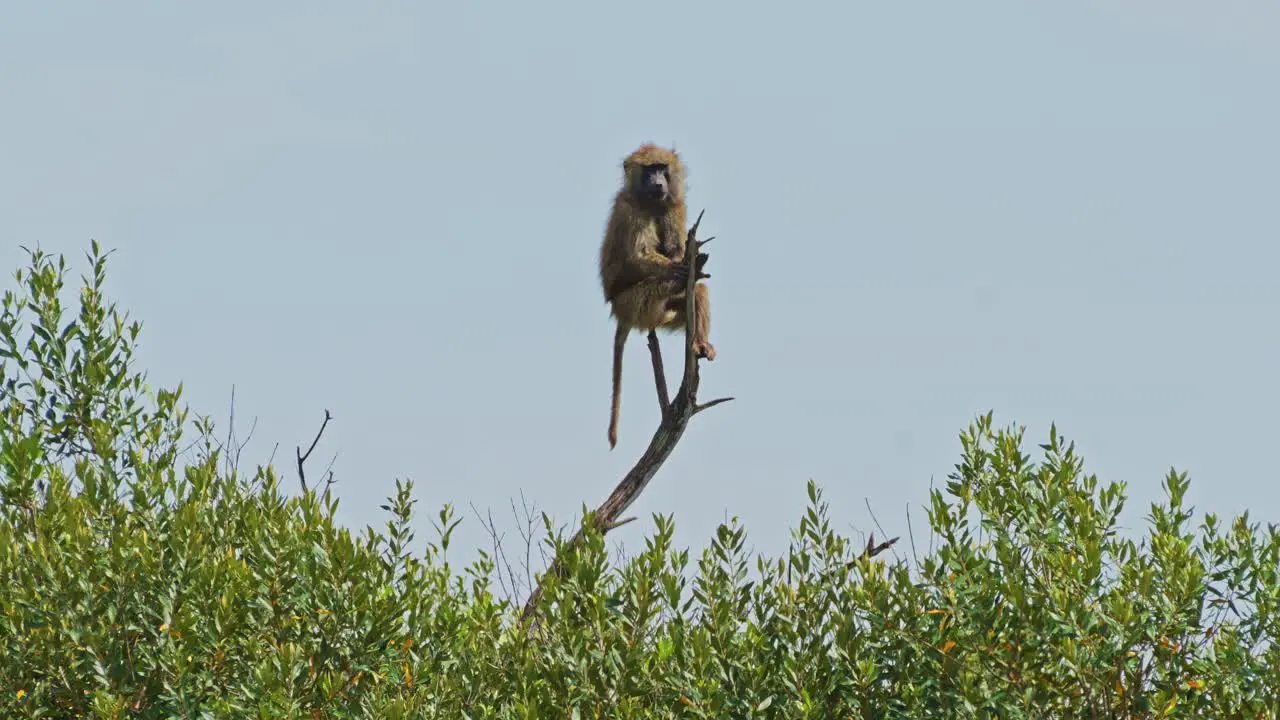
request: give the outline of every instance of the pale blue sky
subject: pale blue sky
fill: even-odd
[[[871,529],[865,497],[890,531],[905,531],[904,507],[921,506],[959,458],[957,434],[979,411],[1026,424],[1032,446],[1055,420],[1102,477],[1131,483],[1130,523],[1139,520],[1171,464],[1192,474],[1191,500],[1206,509],[1276,521],[1280,487],[1271,443],[1278,430],[1280,207],[1280,6],[1243,0],[1038,3],[1008,1],[968,3],[523,3],[73,3],[12,4],[0,16],[0,262],[14,268],[24,243],[81,257],[91,236],[116,249],[110,277],[114,294],[144,325],[142,359],[157,383],[185,382],[192,406],[223,419],[233,383],[240,417],[260,417],[249,460],[263,460],[277,441],[286,474],[294,444],[308,441],[327,406],[336,417],[317,455],[322,465],[335,450],[344,522],[382,524],[379,506],[398,475],[415,479],[423,519],[444,501],[501,509],[521,492],[562,519],[602,499],[648,441],[657,415],[643,341],[629,344],[619,448],[606,443],[611,325],[596,282],[596,251],[623,156],[641,142],[675,143],[689,164],[691,205],[707,209],[717,361],[705,369],[703,396],[737,395],[738,401],[700,416],[617,538],[634,544],[654,511],[675,512],[680,542],[700,546],[726,514],[742,516],[758,549],[779,550],[805,502],[804,482],[819,481],[841,526]],[[484,534],[468,519],[459,540],[476,544]]]

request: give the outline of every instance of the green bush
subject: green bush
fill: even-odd
[[[132,362],[139,330],[102,297],[106,261],[95,243],[74,318],[62,306],[65,260],[33,252],[0,314],[0,717],[867,718],[998,717],[1002,718],[1275,717],[1280,701],[1280,661],[1274,641],[1280,616],[1280,537],[1240,517],[1226,525],[1210,515],[1193,528],[1185,476],[1171,472],[1164,482],[1167,501],[1152,506],[1145,538],[1123,538],[1116,529],[1124,488],[1087,475],[1076,451],[1053,430],[1037,462],[1024,453],[1022,431],[995,429],[988,414],[961,433],[962,458],[945,489],[930,496],[931,550],[898,545],[913,563],[861,557],[862,547],[832,530],[820,491],[810,483],[809,504],[783,557],[747,557],[743,527],[724,524],[699,557],[672,546],[672,518],[656,516],[642,553],[611,563],[602,537],[590,534],[544,597],[545,623],[533,637],[518,622],[520,608],[494,591],[492,554],[465,568],[452,568],[446,556],[457,520],[448,506],[434,518],[435,538],[422,549],[411,532],[411,485],[398,483],[385,531],[355,534],[333,522],[336,501],[328,491],[287,495],[270,466],[245,477],[229,466],[208,420],[189,420],[178,391],[151,390]]]

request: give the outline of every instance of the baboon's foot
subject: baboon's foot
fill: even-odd
[[[696,357],[710,361],[714,361],[716,354],[715,348],[710,342],[702,341],[695,341],[693,347]]]

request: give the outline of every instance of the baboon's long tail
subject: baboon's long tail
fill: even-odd
[[[613,347],[611,416],[608,433],[609,444],[612,450],[616,445],[620,410],[621,380],[624,348],[630,328],[620,322],[615,332]]]

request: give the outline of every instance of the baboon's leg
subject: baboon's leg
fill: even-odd
[[[710,308],[709,293],[705,284],[699,282],[695,287],[695,351],[702,357],[708,360],[715,360],[715,350],[709,339],[710,331]]]
[[[648,334],[648,341],[655,378],[655,383],[660,410],[660,415],[665,418],[670,404],[659,340],[656,330],[651,330]]]
[[[716,353],[714,347],[709,340],[710,322],[710,305],[708,289],[704,283],[698,283],[695,287],[694,309],[695,321],[692,329],[694,350],[697,356],[709,360],[714,360]],[[685,327],[685,308],[684,297],[683,293],[668,300],[667,308],[672,314],[672,320],[665,326],[672,329]]]

